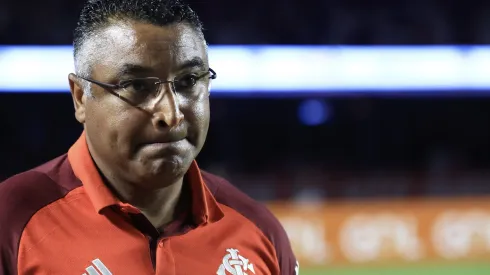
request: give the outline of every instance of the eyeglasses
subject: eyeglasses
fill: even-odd
[[[92,79],[79,76],[77,77],[97,85],[116,94],[120,98],[124,99],[130,103],[136,105],[140,105],[154,98],[158,97],[162,89],[162,84],[170,84],[173,93],[177,95],[190,99],[196,99],[202,91],[198,85],[205,84],[205,80],[212,79],[216,79],[217,75],[211,68],[205,73],[201,74],[190,74],[171,80],[162,80],[156,77],[138,78],[120,81],[118,84],[111,84],[97,81]]]

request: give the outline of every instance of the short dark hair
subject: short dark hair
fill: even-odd
[[[132,21],[148,23],[160,26],[165,26],[170,24],[183,22],[187,23],[197,31],[200,36],[203,32],[202,24],[197,15],[189,5],[180,0],[88,0],[82,9],[80,17],[76,28],[74,32],[74,55],[76,60],[78,51],[79,52],[85,41],[98,32],[111,24],[111,20],[122,21]]]

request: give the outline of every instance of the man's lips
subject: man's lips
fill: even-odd
[[[176,154],[182,151],[186,144],[185,138],[180,140],[165,142],[157,142],[145,143],[140,146],[140,150],[147,153],[159,155],[162,154]]]

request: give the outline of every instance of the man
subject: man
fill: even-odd
[[[34,169],[12,177],[0,185],[0,274],[113,274],[117,275],[130,274],[276,274],[291,275],[296,273],[297,265],[284,230],[268,210],[239,191],[223,179],[199,169],[194,160],[204,144],[209,124],[209,83],[217,76],[208,64],[207,49],[199,19],[189,7],[177,0],[91,0],[83,8],[74,38],[76,74],[68,75],[77,120],[84,125],[84,132],[67,154]]]

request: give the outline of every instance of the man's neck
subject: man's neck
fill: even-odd
[[[148,190],[140,187],[136,184],[119,179],[113,176],[104,176],[111,174],[99,167],[99,171],[107,186],[113,193],[117,197],[123,202],[132,205],[140,210],[152,224],[155,228],[159,228],[171,222],[174,216],[175,210],[181,196],[184,182],[183,177],[174,183],[159,189]]]
[[[163,188],[155,190],[143,190],[135,188],[135,185],[130,183],[114,184],[110,183],[111,187],[115,192],[121,201],[128,203],[139,209],[154,226],[155,228],[159,228],[164,225],[170,223],[173,219],[176,207],[181,196],[183,184],[182,178],[180,181]]]
[[[118,177],[118,173],[116,173],[104,165],[104,162],[98,160],[97,155],[91,154],[94,162],[108,188],[112,191],[114,195],[120,199],[123,203],[128,203],[137,208],[142,212],[153,225],[155,228],[159,228],[166,224],[170,223],[173,219],[176,208],[182,193],[184,179],[180,178],[175,182],[162,188],[149,190],[131,182],[122,179]],[[88,146],[90,151],[90,143],[87,139]]]

